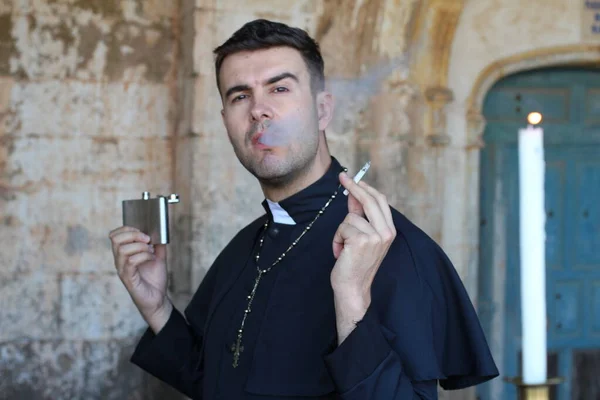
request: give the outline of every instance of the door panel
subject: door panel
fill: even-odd
[[[575,206],[574,214],[575,220],[575,242],[573,258],[575,263],[574,267],[578,269],[596,269],[600,268],[600,236],[596,234],[600,229],[600,202],[597,195],[600,188],[600,154],[589,155],[585,153],[581,155],[581,159],[575,161],[576,165],[575,171],[576,175],[578,201]],[[596,196],[589,195],[595,188]]]
[[[508,377],[520,375],[521,332],[520,257],[519,240],[518,129],[526,125],[526,115],[533,110],[544,113],[544,147],[546,163],[545,178],[547,336],[548,350],[555,372],[566,379],[565,383],[556,388],[551,397],[558,400],[565,400],[579,396],[593,396],[593,385],[588,388],[583,385],[590,373],[600,377],[600,369],[584,372],[579,366],[600,349],[600,70],[565,70],[554,69],[524,73],[506,78],[494,86],[486,98],[484,112],[487,122],[484,138],[486,144],[481,153],[481,203],[479,303],[484,306],[479,316],[493,346],[502,351],[500,367],[502,376]],[[508,383],[491,382],[478,388],[479,399],[516,400],[516,390]],[[499,276],[504,277],[504,282],[494,281]],[[506,270],[501,275],[498,268]],[[587,361],[585,365],[597,365]]]

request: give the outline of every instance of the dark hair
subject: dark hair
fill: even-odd
[[[313,94],[324,89],[324,63],[320,51],[318,43],[309,36],[307,32],[299,28],[294,28],[282,23],[270,21],[265,19],[258,19],[247,23],[238,30],[225,42],[213,51],[216,56],[215,63],[217,86],[220,92],[220,81],[219,77],[220,69],[225,58],[230,55],[238,52],[259,50],[282,46],[288,46],[299,51],[310,73],[311,87]]]

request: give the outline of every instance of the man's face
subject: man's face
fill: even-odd
[[[304,170],[313,162],[319,148],[319,131],[324,130],[329,118],[319,118],[320,99],[329,95],[322,93],[315,97],[311,91],[311,78],[306,65],[298,51],[288,47],[277,47],[263,50],[234,53],[226,57],[220,69],[220,87],[223,103],[222,115],[224,123],[235,152],[242,165],[263,183],[275,185],[285,183]]]

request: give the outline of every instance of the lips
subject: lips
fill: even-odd
[[[261,144],[260,139],[262,137],[263,133],[262,132],[258,132],[251,136],[251,142],[253,146],[257,146],[257,145]]]
[[[254,134],[251,138],[252,147],[256,149],[261,151],[264,150],[270,150],[272,146],[269,146],[262,141],[261,139],[263,135],[262,131],[261,133]]]

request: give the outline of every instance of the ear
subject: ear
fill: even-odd
[[[319,131],[323,131],[327,128],[331,121],[333,117],[334,105],[334,99],[332,94],[326,91],[323,91],[319,93],[318,92],[316,101],[318,117]]]

